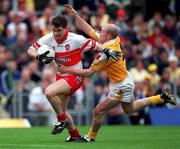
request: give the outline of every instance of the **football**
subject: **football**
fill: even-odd
[[[39,49],[38,47],[37,54],[40,55],[46,52],[46,51],[50,51],[46,56],[50,58],[55,58],[55,52],[53,48],[47,45],[42,45]]]

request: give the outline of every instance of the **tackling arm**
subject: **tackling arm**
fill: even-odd
[[[90,76],[96,72],[95,70],[91,68],[87,69],[78,69],[66,68],[62,66],[59,68],[59,70],[60,72],[72,74],[79,76],[84,76],[85,77]]]
[[[78,27],[84,32],[91,37],[91,32],[95,30],[86,22],[80,17],[76,11],[77,10],[75,10],[70,6],[72,5],[65,4],[65,7],[68,12],[74,17],[76,22],[79,22],[76,24],[80,25]]]

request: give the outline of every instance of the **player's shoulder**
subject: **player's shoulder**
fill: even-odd
[[[83,36],[75,33],[69,32],[69,36],[68,34],[69,38],[73,38],[73,40],[80,41],[78,40],[83,40],[87,39]]]
[[[42,38],[51,39],[53,38],[53,33],[49,33],[43,36],[42,37]]]
[[[42,44],[49,43],[51,40],[52,42],[53,37],[53,33],[49,33],[41,37],[38,41],[38,43]]]

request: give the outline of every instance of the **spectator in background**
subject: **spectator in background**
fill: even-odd
[[[125,39],[126,40],[130,41],[131,42],[133,43],[131,44],[136,44],[140,41],[138,41],[136,33],[134,32],[132,27],[133,27],[132,23],[128,22],[127,27],[127,31],[122,30],[124,31],[124,34],[122,35]]]
[[[7,70],[4,70],[1,75],[1,80],[2,90],[4,94],[5,95],[7,96],[12,90],[15,86],[15,84],[20,78],[20,73],[17,69],[17,65],[15,60],[12,60],[8,62],[7,65]]]
[[[127,17],[126,13],[124,9],[119,9],[116,11],[117,17],[116,22],[115,22],[120,28],[120,34],[124,34],[126,31],[127,33],[128,27],[126,23]]]
[[[172,55],[172,56],[175,55],[176,48],[175,47],[175,41],[173,39],[169,38],[168,37],[168,41],[165,47],[165,49],[169,56]]]
[[[35,82],[31,80],[31,72],[28,68],[24,67],[21,72],[21,80],[24,85],[24,89],[30,93],[33,88],[35,87],[36,83]]]
[[[29,65],[30,59],[27,55],[27,54],[25,51],[21,53],[20,54],[19,56],[16,60],[18,68],[19,72],[20,71],[25,67],[28,65]]]
[[[170,81],[170,73],[168,69],[166,68],[165,67],[161,76],[161,79],[157,87],[156,92],[157,93],[159,93],[163,91],[169,89],[167,90],[172,90],[172,85]]]
[[[29,38],[28,36],[29,40],[29,44],[32,44],[38,39],[42,36],[42,32],[38,23],[36,19],[32,22],[31,23],[31,32],[29,34]]]
[[[151,56],[145,59],[147,61],[148,65],[152,64],[153,63],[157,63],[155,64],[159,63],[160,60],[159,55],[159,51],[158,47],[154,46],[152,46]]]
[[[8,48],[11,52],[12,53],[14,58],[17,59],[18,59],[21,53],[25,52],[25,48],[27,47],[27,41],[28,39],[26,38],[28,37],[23,34],[18,34],[17,37],[17,42],[16,42],[8,47]]]
[[[30,10],[34,10],[35,4],[34,5],[35,1],[29,0],[18,0],[18,9],[25,12]]]
[[[13,12],[15,11],[11,12],[11,20],[10,24],[7,25],[6,31],[8,43],[8,45],[12,45],[12,44],[16,43],[18,35],[23,35],[21,36],[28,37],[28,32],[27,25],[23,22],[21,14],[18,10],[18,12]]]
[[[151,79],[150,83],[155,89],[159,83],[160,79],[160,77],[158,73],[157,74],[158,68],[156,64],[150,64],[148,67],[149,74],[151,78]]]
[[[61,13],[62,11],[62,7],[60,7],[60,6],[57,1],[58,0],[49,0],[49,2],[48,7],[52,9],[50,10],[54,11],[52,12],[53,16],[55,16]]]
[[[159,12],[155,12],[153,16],[153,18],[148,21],[148,29],[150,32],[151,34],[153,31],[153,27],[154,29],[155,24],[159,24],[159,25],[161,29],[164,25],[164,22],[163,22],[161,13]]]
[[[6,98],[3,94],[0,93],[0,119],[5,118],[9,118],[9,113],[8,115],[7,111],[5,111],[4,107],[3,109],[4,103],[5,103],[7,99]]]
[[[9,61],[8,61],[7,65],[7,69],[2,72],[1,76],[0,80],[1,78],[1,87],[2,92],[5,96],[10,97],[7,100],[6,104],[5,105],[5,109],[10,113],[11,117],[13,113],[13,108],[12,108],[14,100],[13,102],[14,97],[13,99],[12,94],[13,92],[12,91],[14,90],[16,86],[15,86],[18,80],[19,82],[20,78],[20,73],[17,69],[17,65],[15,60],[11,60]]]
[[[169,55],[168,59],[169,65],[169,67],[167,68],[170,74],[170,82],[172,83],[176,83],[180,78],[180,67],[178,67],[178,61],[177,57],[173,55]]]
[[[140,61],[140,60],[136,62],[136,66],[130,69],[130,74],[131,72],[134,81],[137,82],[143,82],[144,81],[146,76],[147,76],[148,73],[144,67],[144,65],[143,61]]]
[[[157,62],[158,68],[158,74],[160,74],[161,75],[166,67],[168,67],[168,54],[165,50],[161,50],[160,52],[159,50],[159,61]]]
[[[10,1],[11,0],[1,0],[0,11],[0,15],[6,15],[7,16],[9,11],[11,10]]]
[[[42,71],[42,79],[48,80],[50,82],[54,82],[55,81],[56,69],[55,70],[54,65],[48,65],[50,66],[45,66]]]
[[[98,28],[96,27],[101,27],[103,25],[108,23],[109,21],[109,16],[110,15],[106,14],[106,4],[104,3],[100,3],[97,7],[96,15],[91,17],[90,19],[90,23],[93,27]]]
[[[157,43],[158,45],[157,41],[158,42],[157,40],[161,41],[160,46],[163,46],[161,45],[166,44],[167,40],[167,36],[166,35],[162,33],[161,28],[162,27],[158,24],[154,24],[152,35],[150,35],[148,39],[149,43],[153,45],[157,45],[158,47]]]
[[[5,36],[6,24],[8,20],[7,16],[5,15],[0,15],[0,44],[7,45],[7,40]]]
[[[133,19],[133,31],[138,34],[141,32],[142,28],[142,27],[144,24],[144,18],[142,14],[136,14]]]
[[[52,12],[53,13],[51,8],[47,7],[46,7],[43,12],[43,14],[38,21],[40,29],[43,35],[47,34],[48,32],[49,34],[50,29],[50,25],[49,27],[50,23],[49,25],[50,22],[49,21],[52,16]]]
[[[1,73],[7,69],[6,65],[7,59],[7,49],[3,46],[0,44],[0,76],[3,74]],[[0,84],[0,86],[1,86],[1,85]]]
[[[38,83],[41,79],[41,74],[39,70],[39,68],[38,61],[34,60],[35,61],[31,61],[28,65],[27,67],[28,67],[31,72],[31,80],[33,80],[33,81]]]
[[[166,16],[165,17],[165,22],[164,26],[162,30],[163,32],[168,38],[175,39],[177,32],[175,24],[176,26],[175,21],[175,20],[172,16],[168,15]]]
[[[25,36],[23,37],[27,39],[28,35],[27,25],[23,22],[22,22],[24,18],[21,17],[23,17],[21,13],[18,11],[19,12],[12,11],[11,14],[11,20],[10,24],[7,25],[6,31],[8,42],[9,46],[10,45],[14,44],[17,40],[18,35],[20,35]]]
[[[142,53],[142,55],[143,59],[147,59],[151,57],[152,55],[152,45],[150,44],[149,43],[147,39],[147,37],[143,37],[142,39],[141,37],[141,42],[139,44],[139,49],[141,49]]]
[[[109,82],[107,78],[107,74],[103,71],[101,72],[100,72],[96,79],[95,78],[94,83],[95,85],[103,87],[109,83],[107,82]]]
[[[180,20],[177,24],[177,33],[175,39],[175,45],[176,49],[175,53],[178,59],[180,59]]]
[[[133,57],[128,64],[127,64],[129,69],[136,66],[137,61],[143,61],[142,51],[138,49],[137,50],[135,49],[131,49],[131,51],[130,51]],[[125,49],[125,51],[126,51],[126,50]]]
[[[47,81],[49,80],[44,79],[42,81],[41,79],[40,86],[35,87],[31,92],[29,96],[29,103],[28,108],[29,106],[29,111],[34,113],[34,118],[33,116],[30,120],[32,124],[33,125],[37,126],[42,125],[47,125],[48,123],[49,118],[52,114],[50,113],[53,111],[50,104],[49,103],[45,95],[44,96],[44,92],[46,88],[51,82]],[[42,112],[45,112],[44,115],[38,115]]]

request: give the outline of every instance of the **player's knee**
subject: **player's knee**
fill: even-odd
[[[94,113],[94,117],[100,117],[104,114],[103,113],[100,109],[96,108],[95,108],[93,112]]]
[[[46,88],[45,91],[45,96],[49,99],[54,96],[50,88]]]

